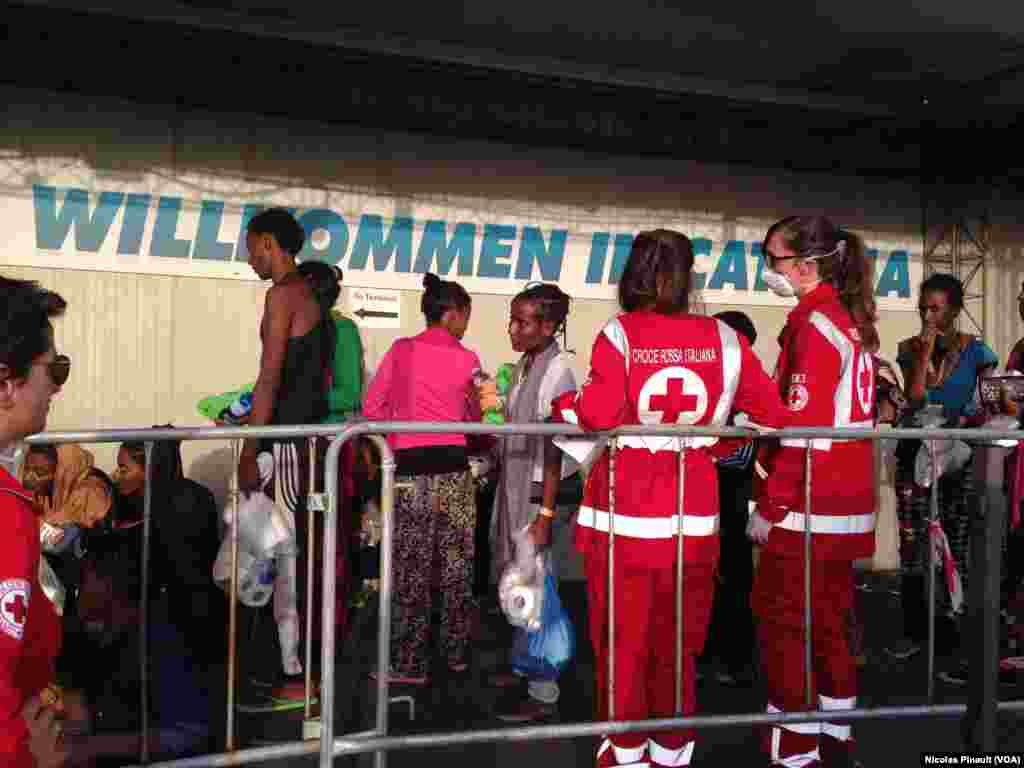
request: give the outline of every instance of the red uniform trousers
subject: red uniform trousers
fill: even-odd
[[[676,570],[674,566],[650,569],[624,565],[617,560],[615,571],[615,720],[639,720],[673,716],[675,712],[675,596]],[[695,661],[705,642],[714,592],[713,565],[703,564],[684,567],[683,716],[696,712]],[[584,563],[588,586],[590,633],[595,657],[597,716],[599,720],[607,719],[608,650],[607,558],[605,554],[584,553]],[[691,728],[676,731],[644,732],[617,735],[610,737],[619,764],[626,764],[646,760],[645,748],[649,749],[651,760],[659,766],[687,766],[694,748],[695,734]]]
[[[762,550],[753,586],[752,607],[759,620],[758,630],[761,664],[766,683],[769,713],[806,711],[804,648],[804,566],[802,557],[786,557]],[[812,664],[811,677],[812,707],[817,706],[824,710],[853,708],[856,703],[856,664],[849,647],[849,621],[853,600],[852,561],[814,559],[811,573]],[[825,722],[772,726],[765,729],[764,746],[774,764],[795,768],[842,762],[851,745],[850,724],[832,724]]]

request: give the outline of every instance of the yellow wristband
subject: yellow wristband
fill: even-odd
[[[544,507],[540,507],[538,514],[541,516],[552,520],[555,516],[555,512],[551,509]]]

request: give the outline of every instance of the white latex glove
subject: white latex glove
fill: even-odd
[[[746,530],[748,537],[755,543],[762,545],[766,544],[773,524],[762,517],[755,508],[750,515]]]

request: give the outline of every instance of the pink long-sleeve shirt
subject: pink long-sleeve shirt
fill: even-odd
[[[404,421],[480,421],[480,411],[473,384],[473,372],[481,368],[479,357],[443,328],[433,327],[415,336],[397,339],[382,359],[364,398],[363,413],[368,419]],[[410,433],[387,435],[389,446],[394,450],[429,446],[466,445],[466,437],[460,434]]]

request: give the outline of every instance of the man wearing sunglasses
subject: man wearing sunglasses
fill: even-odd
[[[0,755],[5,755],[5,765],[23,768],[60,766],[68,760],[72,751],[64,740],[58,702],[45,703],[41,695],[55,680],[55,660],[60,648],[61,624],[56,609],[42,591],[39,581],[40,549],[39,525],[31,495],[6,468],[0,468],[0,587]],[[45,428],[51,399],[69,377],[70,361],[54,352],[52,318],[62,315],[67,303],[58,295],[39,287],[36,283],[0,277],[0,453],[11,453],[20,440]]]

